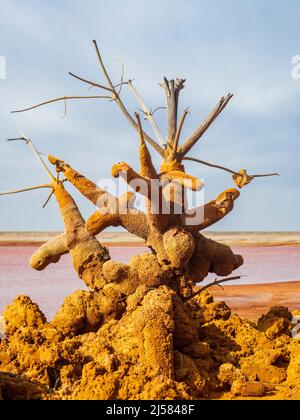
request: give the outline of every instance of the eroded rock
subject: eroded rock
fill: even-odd
[[[264,384],[260,382],[248,381],[250,382],[244,382],[240,380],[235,380],[232,385],[231,390],[232,395],[236,396],[245,397],[245,398],[250,397],[254,397],[252,398],[259,397],[264,397],[266,394],[267,390]]]
[[[118,287],[124,280],[119,283],[107,283],[101,291],[77,292],[68,297],[52,322],[47,323],[39,308],[24,296],[18,299],[4,311],[8,327],[8,338],[0,341],[0,370],[10,372],[18,372],[30,380],[43,385],[52,392],[44,394],[37,393],[37,398],[48,399],[180,399],[215,398],[214,392],[222,393],[231,391],[228,398],[264,398],[273,383],[273,393],[283,399],[297,399],[299,395],[299,350],[296,342],[286,335],[274,339],[259,330],[256,323],[245,320],[231,314],[229,309],[220,302],[215,302],[208,291],[185,303],[170,286],[164,285],[156,288],[142,284],[128,296],[121,293]]]

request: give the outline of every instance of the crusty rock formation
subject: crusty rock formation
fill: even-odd
[[[67,298],[53,320],[47,321],[35,303],[25,296],[18,297],[5,311],[6,337],[0,341],[0,369],[41,383],[47,387],[47,393],[31,392],[32,382],[27,382],[28,398],[37,397],[47,399],[179,399],[210,398],[231,388],[234,395],[259,397],[267,393],[264,382],[281,383],[294,381],[293,373],[288,369],[291,364],[298,370],[298,353],[290,349],[289,320],[278,310],[260,321],[258,326],[232,315],[229,308],[223,302],[215,302],[207,292],[195,295],[194,287],[211,273],[225,278],[244,263],[242,256],[234,254],[230,247],[208,239],[200,232],[222,219],[232,211],[240,193],[235,187],[227,189],[210,202],[190,210],[187,199],[188,191],[200,191],[204,185],[203,181],[185,171],[184,160],[196,160],[186,156],[230,101],[233,95],[223,97],[209,116],[183,144],[179,144],[187,109],[178,120],[179,96],[186,80],[164,80],[162,84],[167,98],[168,134],[163,139],[152,113],[146,106],[130,80],[126,83],[136,96],[160,143],[144,132],[139,115],[131,116],[120,98],[121,91],[112,82],[105,68],[96,42],[94,41],[98,59],[108,85],[104,86],[78,78],[107,92],[139,134],[139,151],[140,167],[138,172],[125,162],[119,162],[112,166],[112,177],[124,179],[131,189],[120,197],[114,197],[59,158],[49,154],[48,161],[55,167],[56,175],[52,173],[31,140],[25,137],[10,140],[23,140],[32,150],[50,177],[50,184],[30,188],[48,188],[56,199],[64,224],[64,233],[40,247],[31,258],[30,264],[33,269],[40,271],[59,261],[62,255],[69,253],[75,270],[89,291],[78,291]],[[121,227],[143,239],[151,252],[133,257],[128,264],[121,264],[111,260],[109,252],[95,237],[104,230],[112,226]],[[98,209],[87,221],[83,218],[77,205],[65,186],[68,181]],[[255,178],[243,170],[238,173],[224,168],[232,174],[236,185],[241,189]],[[153,165],[148,143],[162,156],[160,172]],[[145,213],[135,208],[135,194],[140,194],[145,200]],[[2,398],[11,397],[4,378],[0,374],[0,387]],[[16,399],[21,394],[16,390]]]
[[[44,386],[36,382],[30,381],[17,375],[5,372],[0,372],[0,400],[37,400],[41,399],[43,395],[47,394],[48,391],[46,386]]]
[[[0,370],[22,375],[22,381],[16,375],[0,374],[0,387],[3,399],[159,399],[193,399],[206,398],[210,399],[259,398],[300,399],[300,360],[299,343],[284,332],[272,339],[258,329],[258,325],[232,314],[225,304],[215,302],[208,292],[184,303],[168,285],[155,288],[142,285],[122,302],[118,315],[115,307],[103,313],[104,300],[99,301],[95,292],[77,292],[67,298],[55,318],[50,322],[46,322],[38,307],[25,297],[18,298],[9,306],[4,315],[7,323],[6,338],[0,341]]]

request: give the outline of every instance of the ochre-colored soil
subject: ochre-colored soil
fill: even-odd
[[[48,323],[38,307],[27,297],[19,297],[4,311],[7,338],[0,342],[0,371],[14,374],[0,373],[0,398],[7,399],[140,399],[258,399],[300,399],[300,341],[291,338],[291,314],[286,308],[275,308],[255,323],[233,315],[225,303],[215,302],[210,294],[205,292],[191,301],[184,303],[167,285],[154,289],[141,285],[125,302],[115,302],[126,311],[119,320],[110,319],[106,313],[106,321],[100,329],[97,292],[77,292],[68,298],[52,322]]]

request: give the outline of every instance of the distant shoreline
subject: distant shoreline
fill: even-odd
[[[254,284],[224,286],[223,290],[214,286],[211,290],[216,300],[224,300],[233,312],[243,317],[256,321],[263,314],[267,313],[271,307],[281,306],[288,307],[290,311],[300,311],[300,281],[294,280],[295,281],[285,282]]]
[[[204,231],[203,234],[207,237],[231,246],[300,246],[300,232],[218,232]],[[24,246],[41,245],[50,239],[61,233],[62,232],[0,232],[0,246]],[[104,232],[99,235],[98,238],[104,245],[111,246],[145,246],[145,242],[137,237],[126,232],[117,232]]]

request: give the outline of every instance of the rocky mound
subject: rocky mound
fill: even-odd
[[[115,301],[114,312],[119,309],[120,317],[110,316],[111,307],[107,304],[107,312],[103,323],[103,294],[101,304],[102,312],[99,316],[99,293],[79,291],[68,297],[52,322],[48,322],[37,306],[26,296],[19,297],[3,312],[6,323],[6,337],[0,341],[0,370],[11,374],[0,373],[0,399],[45,399],[50,400],[107,399],[232,399],[237,398],[300,399],[300,351],[299,340],[291,338],[292,315],[286,308],[274,308],[259,320],[257,324],[238,317],[222,302],[215,302],[207,291],[189,301],[184,301],[169,286],[152,287],[142,285],[124,301]]]

